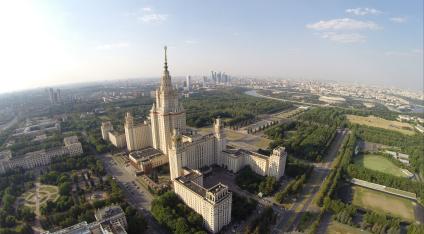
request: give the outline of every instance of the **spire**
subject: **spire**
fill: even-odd
[[[164,64],[164,70],[163,75],[161,81],[161,85],[160,89],[162,90],[166,90],[168,91],[172,90],[172,87],[171,78],[169,74],[167,60],[167,48],[165,45],[164,50],[165,59]]]
[[[168,69],[167,60],[167,46],[164,47],[165,60],[164,64],[164,68],[167,72]]]

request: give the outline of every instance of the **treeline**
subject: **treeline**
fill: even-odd
[[[344,172],[348,166],[351,160],[352,155],[353,155],[356,144],[357,139],[355,133],[356,132],[351,132],[343,141],[341,147],[335,160],[333,163],[333,167],[321,186],[320,189],[315,198],[315,202],[320,206],[322,206],[322,203],[325,197],[330,198],[333,194],[334,190],[335,190],[338,183],[342,176],[342,172]]]
[[[336,130],[345,125],[345,117],[342,111],[332,108],[315,108],[305,112],[298,117],[298,122],[284,123],[270,129],[265,132],[269,138],[273,140],[270,144],[270,148],[274,148],[281,145],[285,146],[288,152],[298,157],[313,161],[321,161],[327,149],[336,135]],[[286,131],[296,130],[293,135],[286,139]]]
[[[0,195],[1,199],[0,206],[0,234],[4,233],[19,234],[28,234],[32,233],[32,228],[31,230],[30,223],[35,219],[35,214],[30,208],[21,206],[16,209],[14,205],[17,199],[21,194],[27,190],[31,189],[34,185],[33,186],[34,175],[29,172],[25,172],[24,170],[18,169],[19,170],[10,171],[0,177]]]
[[[213,119],[219,116],[225,120],[225,124],[235,128],[243,126],[253,122],[258,114],[264,114],[273,113],[287,109],[292,106],[291,104],[282,102],[281,101],[259,98],[244,94],[242,89],[224,89],[222,90],[218,90],[203,92],[199,94],[193,95],[186,99],[183,99],[182,102],[187,112],[187,125],[195,127],[204,127],[213,124]]]
[[[424,184],[407,178],[399,177],[384,173],[368,169],[354,164],[350,164],[347,169],[347,174],[352,178],[356,178],[370,182],[379,184],[411,192],[416,194],[421,204],[424,204]]]
[[[184,233],[191,234],[207,234],[203,227],[203,220],[201,216],[191,209],[181,201],[179,197],[173,192],[169,191],[155,198],[152,202],[152,206],[151,211],[155,219],[162,225],[166,227],[169,231],[173,233],[184,234]]]
[[[256,194],[260,192],[265,196],[269,195],[270,194],[275,190],[277,183],[276,178],[272,176],[268,176],[264,177],[257,174],[253,171],[251,170],[250,166],[246,166],[240,170],[237,174],[235,180],[237,185],[241,188],[250,192],[251,193]]]
[[[260,215],[260,216],[256,218],[249,224],[247,226],[243,233],[246,234],[258,234],[269,233],[271,232],[270,227],[275,223],[276,219],[276,217],[271,207],[266,207]]]
[[[345,123],[346,121],[345,112],[339,109],[335,108],[313,108],[303,113],[299,118],[300,121],[305,121],[309,123],[313,123],[330,126],[342,127]]]
[[[420,134],[411,135],[407,135],[397,132],[384,129],[371,127],[360,125],[355,125],[357,134],[360,139],[366,141],[392,146],[399,147],[402,153],[410,155],[409,159],[411,164],[416,172],[418,172],[422,175],[424,175],[424,135]]]
[[[276,140],[283,139],[285,135],[285,133],[296,128],[297,124],[297,122],[293,121],[292,122],[277,124],[279,125],[270,128],[265,131],[265,134],[271,139]]]
[[[309,177],[313,169],[312,165],[311,167],[306,167],[306,169],[303,174],[298,176],[293,180],[288,183],[283,190],[280,191],[275,194],[274,199],[276,202],[281,203],[286,200],[289,196],[296,194],[301,191],[305,183]]]
[[[356,139],[355,132],[351,132],[343,141],[341,147],[335,160],[333,163],[333,168],[330,173],[326,178],[320,188],[314,200],[315,203],[322,207],[320,211],[316,220],[312,224],[310,229],[310,233],[315,233],[317,230],[323,216],[325,212],[332,209],[333,213],[335,213],[334,219],[340,222],[351,225],[353,217],[357,209],[351,205],[347,205],[343,203],[339,202],[333,203],[332,197],[335,190],[340,180],[345,169],[350,162],[353,154],[356,143]],[[330,208],[330,204],[337,204],[342,206],[346,206],[345,209],[336,209]]]
[[[242,196],[237,195],[234,191],[232,194],[232,207],[231,211],[232,221],[236,222],[244,220],[249,217],[252,212],[256,209],[257,205],[258,204],[256,200]]]
[[[281,132],[279,133],[271,131],[269,137],[274,140],[270,144],[270,148],[274,148],[280,145],[285,146],[288,152],[298,157],[313,161],[319,161],[323,159],[323,155],[334,137],[336,133],[336,127],[332,127],[312,125],[300,122],[295,132],[289,139],[279,138],[285,134]]]
[[[359,225],[360,228],[371,232],[372,233],[400,233],[400,219],[391,217],[371,211],[367,211],[362,217],[362,220]],[[333,219],[341,223],[356,227],[358,226],[352,221],[354,217],[357,213],[357,209],[354,205],[350,204],[346,204],[339,200],[332,200],[326,199],[324,207],[334,213]]]

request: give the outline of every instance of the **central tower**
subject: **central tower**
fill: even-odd
[[[164,154],[168,154],[168,151],[171,146],[172,131],[176,129],[184,131],[186,128],[186,114],[184,109],[178,101],[178,92],[173,88],[170,74],[169,73],[167,61],[167,47],[165,46],[164,50],[165,54],[164,71],[161,79],[160,86],[156,91],[155,95],[156,97],[156,101],[153,105],[150,114],[152,129],[153,147],[161,150]]]

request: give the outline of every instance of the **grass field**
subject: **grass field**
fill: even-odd
[[[256,136],[249,134],[243,133],[228,129],[225,129],[225,134],[227,139],[231,144],[231,142],[236,143],[240,142],[249,145],[251,145],[257,148],[261,148],[264,149],[268,147],[271,140],[262,137]],[[201,134],[205,134],[212,133],[214,129],[210,128],[200,128],[198,129]]]
[[[352,186],[353,194],[353,199],[352,204],[371,210],[384,214],[386,213],[409,221],[415,221],[415,217],[414,210],[416,203],[410,200],[387,194],[373,190],[358,186]]]
[[[407,177],[405,173],[402,172],[400,168],[388,159],[383,156],[379,155],[371,154],[366,154],[364,155],[359,155],[354,157],[354,161],[355,163],[363,166],[368,169],[378,171],[384,173],[389,174],[400,177]]]
[[[367,234],[370,232],[360,230],[360,229],[343,224],[336,221],[332,221],[329,226],[327,230],[327,234]]]
[[[365,117],[361,116],[351,115],[347,115],[347,119],[352,123],[374,127],[381,128],[394,131],[398,131],[399,132],[407,135],[411,135],[415,134],[414,128],[409,124],[408,123],[404,123],[397,121],[392,121],[383,119],[378,117],[372,116]]]

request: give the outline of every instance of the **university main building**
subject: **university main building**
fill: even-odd
[[[177,92],[173,87],[168,69],[165,46],[165,59],[164,70],[159,87],[155,93],[156,100],[151,109],[149,119],[140,124],[135,124],[132,115],[128,112],[125,119],[125,138],[121,141],[125,140],[131,162],[139,170],[144,171],[168,163],[170,168],[170,177],[173,183],[175,193],[190,207],[203,217],[205,226],[211,233],[216,233],[231,221],[231,214],[232,194],[226,185],[220,183],[206,189],[203,184],[203,176],[199,169],[213,165],[221,166],[235,173],[248,164],[257,174],[265,176],[274,176],[278,180],[284,173],[287,155],[283,147],[275,149],[271,155],[267,156],[246,150],[228,147],[222,124],[219,118],[215,120],[213,133],[202,135],[198,133],[196,129],[188,128],[186,124],[186,113],[183,107],[179,102]],[[102,137],[109,140],[109,136],[113,137],[113,127],[108,121],[102,124]]]

